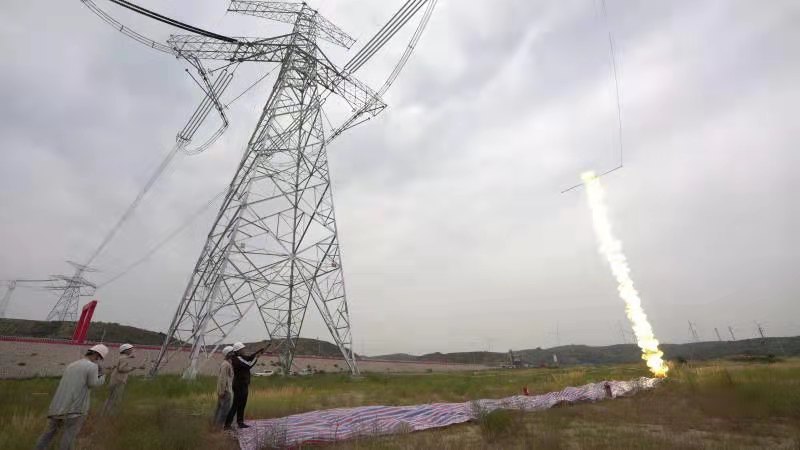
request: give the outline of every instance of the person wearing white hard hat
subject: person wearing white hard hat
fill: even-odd
[[[224,428],[228,431],[231,427],[234,417],[236,417],[238,428],[249,428],[244,421],[244,412],[248,398],[250,381],[251,375],[250,371],[257,361],[258,356],[266,350],[266,347],[261,348],[251,355],[245,355],[242,351],[246,346],[240,342],[235,342],[232,347],[232,354],[231,363],[234,373],[232,385],[233,393],[233,403],[226,418]]]
[[[214,425],[218,427],[222,426],[231,408],[233,400],[233,392],[232,385],[234,374],[233,368],[231,362],[233,355],[233,346],[225,346],[221,352],[224,358],[220,366],[218,375],[217,390],[217,406],[214,415]]]
[[[48,425],[46,430],[39,438],[36,444],[35,449],[46,449],[60,430],[61,434],[59,450],[67,450],[71,448],[79,432],[88,413],[90,405],[90,389],[102,385],[105,380],[105,372],[98,363],[105,359],[108,353],[108,349],[105,345],[99,344],[88,349],[83,358],[70,364],[66,367],[52,400],[48,412]]]
[[[134,346],[128,343],[120,345],[119,349],[120,355],[117,362],[114,366],[110,376],[109,389],[109,395],[104,405],[103,411],[103,415],[113,415],[123,396],[129,373],[137,369],[144,369],[144,366],[139,367],[135,367],[133,362],[134,356]]]

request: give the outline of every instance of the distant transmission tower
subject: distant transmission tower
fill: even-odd
[[[694,342],[698,342],[699,340],[699,336],[697,332],[695,327],[697,326],[690,321],[688,322],[690,334]]]
[[[718,330],[719,329],[715,327],[714,330],[719,342],[723,341],[722,340],[720,334]]]
[[[766,336],[763,328],[761,324],[757,322],[754,322],[757,328],[757,331],[761,339],[761,343],[762,345],[766,343]]]
[[[728,326],[728,329],[731,336],[732,341],[736,341],[736,338],[734,334],[733,328],[730,326]]]
[[[61,286],[50,287],[51,290],[62,290],[61,294],[57,302],[46,317],[46,321],[77,321],[77,312],[79,308],[80,297],[93,295],[97,286],[84,278],[84,273],[96,271],[88,266],[68,261],[69,264],[76,268],[73,276],[58,275],[54,275],[53,278],[65,283]]]

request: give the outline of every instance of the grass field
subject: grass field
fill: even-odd
[[[473,448],[619,449],[624,448],[663,448],[730,449],[751,448],[800,449],[800,361],[794,360],[770,364],[712,363],[675,369],[669,381],[654,391],[640,393],[636,397],[529,413],[500,411],[484,416],[476,423],[460,425],[440,430],[341,443],[335,449],[412,448],[460,449]],[[625,380],[647,375],[642,365],[559,369],[537,369],[439,374],[398,375],[367,375],[359,380],[334,374],[295,378],[255,378],[248,405],[248,418],[270,418],[322,408],[382,404],[397,405],[503,397],[518,394],[524,384],[535,394],[607,379]],[[238,449],[231,437],[211,431],[207,423],[214,405],[214,378],[205,378],[189,384],[175,377],[162,377],[155,380],[131,379],[120,413],[113,420],[95,416],[107,393],[104,387],[93,392],[92,413],[82,431],[77,449]],[[45,425],[45,413],[58,379],[32,379],[28,380],[0,380],[0,450],[30,449]]]

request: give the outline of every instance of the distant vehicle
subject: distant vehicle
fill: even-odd
[[[270,371],[256,372],[252,375],[259,377],[267,377],[272,376],[276,373],[275,372],[274,370],[268,370]]]

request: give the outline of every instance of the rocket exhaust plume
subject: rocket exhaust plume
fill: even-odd
[[[586,187],[595,230],[599,244],[599,252],[606,258],[617,281],[619,294],[626,306],[626,314],[630,321],[637,340],[638,345],[642,351],[642,356],[653,374],[658,377],[666,377],[668,368],[662,358],[663,354],[658,347],[659,343],[654,336],[652,328],[641,305],[641,300],[630,276],[630,270],[625,256],[622,251],[621,244],[613,235],[605,203],[605,192],[598,177],[592,172],[585,172],[581,177]]]

